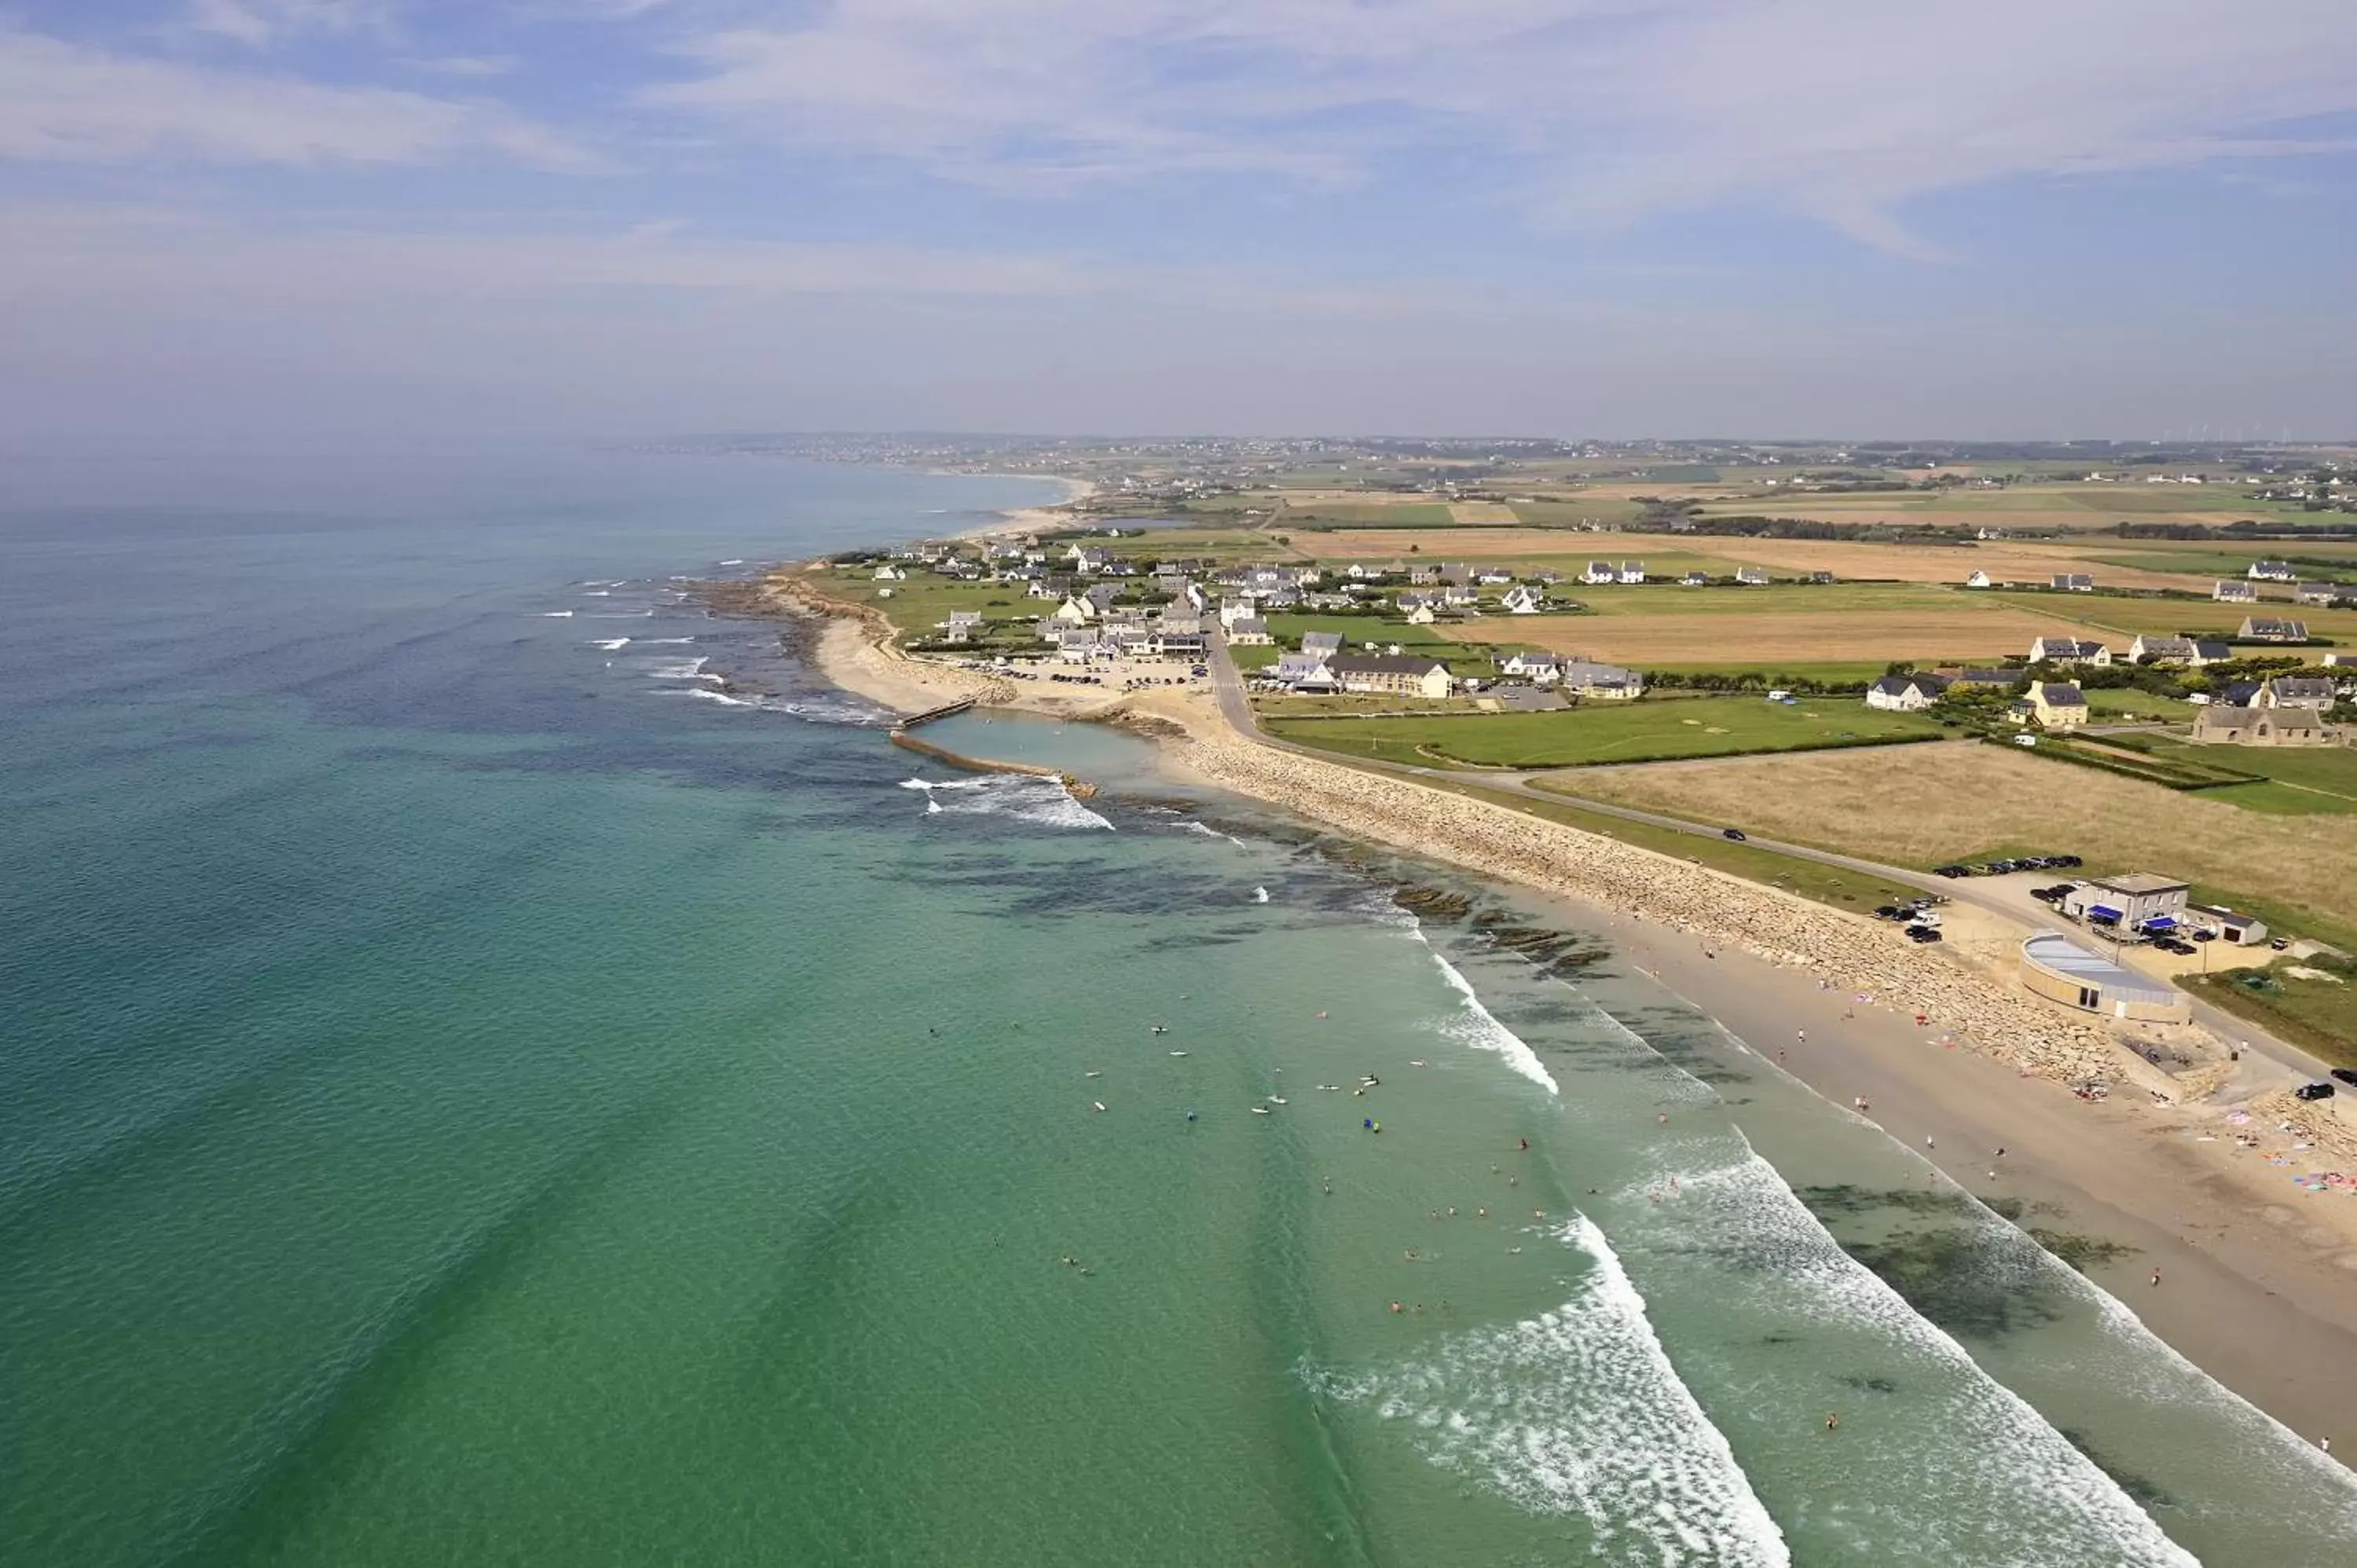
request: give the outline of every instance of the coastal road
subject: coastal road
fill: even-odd
[[[1796,859],[1864,874],[1980,908],[2016,922],[2035,922],[2042,910],[2001,888],[1975,886],[1974,879],[1950,879],[1810,846],[1751,836],[1746,842],[1756,847]],[[1365,759],[1363,765],[1379,770],[1470,786],[1566,806],[1706,839],[1723,837],[1717,827],[1533,786],[1528,774],[1443,768]],[[2194,1020],[2221,1039],[2238,1042],[2307,1080],[2325,1078],[2328,1065],[2307,1051],[2187,992]],[[1223,641],[1214,639],[1211,656],[1214,690],[1222,715],[1240,735],[1265,746],[1333,762],[1334,756],[1267,735],[1261,730],[1242,678]]]

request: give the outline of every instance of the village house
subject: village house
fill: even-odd
[[[2300,604],[2322,607],[2330,607],[2357,602],[2357,589],[2341,584],[2324,583],[2299,585],[2295,592],[2295,601]]]
[[[1681,585],[1689,586],[1697,586],[1707,585],[1710,579],[1706,574],[1698,570],[1690,570],[1684,574],[1681,579]]]
[[[1101,646],[1100,633],[1094,628],[1067,628],[1057,639],[1058,656],[1063,662],[1082,663],[1097,653]]]
[[[1325,658],[1304,652],[1286,652],[1280,655],[1275,665],[1269,669],[1268,677],[1297,692],[1331,691],[1339,689],[1339,682],[1333,675]]]
[[[2258,706],[2281,709],[2304,709],[2319,713],[2329,711],[2334,704],[2337,696],[2334,683],[2330,679],[2276,676],[2262,682],[2255,700]]]
[[[1509,589],[1501,597],[1501,606],[1510,614],[1536,614],[1544,607],[1541,595],[1534,588],[1518,585]]]
[[[2004,540],[2009,537],[2009,531],[2000,527],[1983,525],[1976,530],[1975,538],[1982,542]]]
[[[1565,690],[1589,699],[1609,701],[1630,701],[1641,697],[1645,688],[1641,673],[1630,669],[1578,659],[1563,661],[1559,682]]]
[[[1082,625],[1094,622],[1102,618],[1097,606],[1085,597],[1067,596],[1059,607],[1048,618],[1069,625]]]
[[[962,610],[952,612],[943,624],[946,641],[957,643],[967,642],[981,630],[984,618],[979,611]]]
[[[1585,584],[1594,585],[1612,584],[1618,581],[1618,572],[1611,562],[1591,560],[1587,564],[1579,579]]]
[[[1767,568],[1755,566],[1739,566],[1735,575],[1736,583],[1744,585],[1768,585],[1771,580]]]
[[[1273,637],[1265,619],[1254,617],[1243,617],[1225,622],[1226,640],[1232,646],[1268,646],[1273,644]]]
[[[2059,591],[2091,593],[2094,590],[2094,581],[2090,574],[2056,574],[2050,579],[2050,585],[2052,589]]]
[[[1425,586],[1437,585],[1439,580],[1439,567],[1430,564],[1418,564],[1411,567],[1408,575],[1411,585]]]
[[[1984,589],[1993,587],[1993,580],[1986,570],[1975,569],[1964,582],[1966,588]]]
[[[903,569],[894,566],[888,562],[878,566],[872,575],[872,580],[879,582],[896,582],[905,580],[907,574]]]
[[[1505,586],[1514,583],[1514,575],[1510,569],[1501,566],[1491,566],[1480,569],[1474,579],[1479,586]]]
[[[2107,645],[2100,642],[2065,638],[2041,638],[2033,640],[2028,659],[2032,663],[2109,665],[2113,662],[2113,655]]]
[[[2199,709],[2189,737],[2193,744],[2259,746],[2321,746],[2338,744],[2341,738],[2317,711],[2302,707],[2275,707],[2213,703]]]
[[[1806,580],[1809,584],[1816,585],[1831,585],[1836,582],[1835,575],[1831,571],[1817,570],[1809,573]]]
[[[1642,585],[1646,580],[1646,572],[1644,563],[1641,561],[1624,561],[1620,564],[1618,581],[1624,585]]]
[[[2069,730],[2084,725],[2089,721],[2090,710],[2086,698],[2079,687],[2070,682],[2037,681],[2030,683],[2027,695],[2034,717],[2041,727],[2053,730]]]
[[[1951,682],[1945,678],[1935,674],[1910,673],[1885,676],[1868,687],[1865,699],[1867,706],[1886,711],[1917,712],[1930,707],[1944,696]]]
[[[2008,668],[1950,668],[1936,671],[1948,681],[1950,690],[2005,690],[2019,684],[2026,676],[2026,671]]]
[[[1342,634],[1329,631],[1309,631],[1304,633],[1301,639],[1301,652],[1322,661],[1329,660],[1341,651]]]
[[[1447,665],[1439,660],[1408,656],[1337,656],[1329,666],[1345,692],[1415,696],[1436,701],[1448,697],[1453,683]]]
[[[1444,581],[1441,592],[1443,605],[1447,607],[1463,608],[1478,604],[1478,591],[1470,582]]]
[[[1544,652],[1517,652],[1504,658],[1500,666],[1502,673],[1520,677],[1539,684],[1549,684],[1558,680],[1562,673],[1562,661],[1555,654]]]
[[[2285,643],[2300,643],[2309,640],[2309,632],[2305,622],[2298,619],[2266,618],[2246,618],[2237,634],[2241,640]]]
[[[2215,581],[2212,596],[2216,602],[2250,603],[2257,602],[2258,595],[2253,584],[2244,580],[2226,579]]]
[[[2297,572],[2289,563],[2282,561],[2258,561],[2252,564],[2247,569],[2247,577],[2253,581],[2292,582],[2297,580]]]
[[[2231,659],[2232,651],[2227,644],[2177,636],[2139,635],[2132,642],[2126,659],[2132,664],[2172,665],[2197,668]]]

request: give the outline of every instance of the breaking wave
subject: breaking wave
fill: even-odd
[[[925,792],[930,814],[1000,815],[1033,824],[1060,828],[1114,830],[1113,822],[1077,800],[1055,779],[1018,774],[1005,774],[970,779],[938,781],[912,779],[901,781],[900,788]]]
[[[1584,1214],[1551,1234],[1591,1261],[1588,1273],[1563,1305],[1525,1321],[1448,1337],[1430,1361],[1351,1378],[1311,1373],[1311,1384],[1337,1400],[1372,1405],[1384,1420],[1406,1423],[1428,1458],[1534,1513],[1578,1516],[1595,1532],[1589,1554],[1599,1561],[1661,1568],[1687,1563],[1781,1568],[1791,1562],[1789,1546],[1729,1448],[1676,1372],[1652,1327],[1644,1302],[1599,1230]]]

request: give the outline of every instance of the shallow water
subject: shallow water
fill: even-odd
[[[953,748],[1056,762],[1112,786],[1085,805],[1039,779],[961,774],[888,746],[870,708],[816,683],[765,627],[707,617],[674,580],[750,560],[947,528],[1041,487],[728,460],[544,453],[0,468],[8,813],[0,827],[0,1560],[48,1563],[1491,1562],[2260,1563],[2349,1561],[2352,1495],[2337,1473],[2146,1337],[2120,1309],[1965,1200],[1926,1211],[1913,1156],[1770,1071],[1583,940],[1516,950],[1501,934],[1563,918],[1154,780],[1145,747],[1101,730],[961,718],[933,733]],[[1469,896],[1412,915],[1390,896],[1402,878]]]

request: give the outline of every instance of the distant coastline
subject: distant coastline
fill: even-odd
[[[1122,693],[1011,680],[904,652],[889,622],[872,607],[828,594],[818,563],[771,574],[765,593],[776,611],[819,621],[811,653],[822,674],[844,689],[901,713],[957,700],[1071,722],[1115,723],[1156,740],[1171,772],[1347,834],[1571,901],[1613,936],[1641,972],[1692,999],[1753,1051],[1837,1102],[1867,1101],[1867,1118],[1907,1144],[1945,1139],[1925,1155],[1975,1197],[2050,1206],[2119,1257],[2093,1273],[2190,1359],[2307,1438],[2330,1436],[2342,1410],[2338,1387],[2309,1376],[2319,1359],[2357,1359],[2357,1294],[2330,1258],[2357,1247],[2357,1212],[2327,1197],[2300,1215],[2315,1230],[2262,1222],[2280,1208],[2287,1171],[2270,1158],[2357,1166],[2357,1140],[2285,1100],[2248,1127],[2264,1144],[2255,1155],[2229,1140],[2214,1110],[2157,1103],[2201,1090],[2154,1069],[2103,1030],[2037,1001],[2007,981],[2004,964],[2026,931],[1989,932],[1972,965],[1907,944],[1864,918],[1627,843],[1405,778],[1278,748],[1236,733],[1207,696],[1173,690]],[[2115,1086],[2112,1101],[2091,1105],[2062,1087],[2094,1079]],[[2144,1273],[2158,1267],[2170,1283],[2165,1295],[2136,1295]]]

